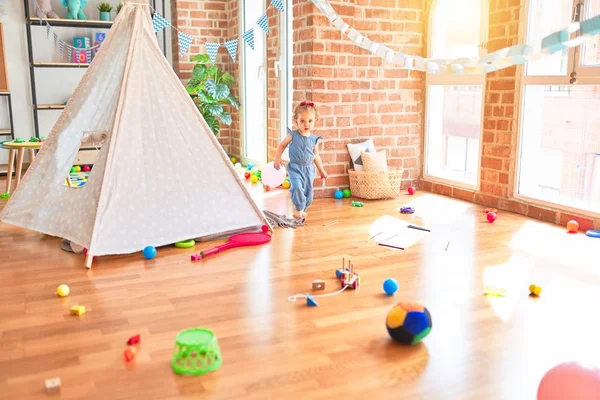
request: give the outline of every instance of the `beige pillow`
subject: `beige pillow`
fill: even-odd
[[[387,172],[388,170],[387,159],[385,149],[377,152],[361,152],[361,157],[363,165],[364,171],[381,172]]]

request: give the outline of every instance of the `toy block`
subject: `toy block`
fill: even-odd
[[[318,306],[318,304],[315,299],[311,296],[307,294],[306,300],[307,302],[307,306]]]
[[[70,315],[75,315],[79,316],[83,315],[86,311],[86,310],[85,306],[76,305],[70,308]]]
[[[73,47],[81,49],[90,47],[90,39],[86,37],[74,37],[73,40]]]
[[[322,280],[314,280],[312,283],[312,290],[324,290],[325,288],[325,282]]]
[[[95,42],[102,43],[106,38],[106,33],[104,32],[96,32],[95,35]]]
[[[88,51],[80,51],[74,50],[72,53],[72,62],[75,63],[83,63],[83,64],[92,62],[91,61],[91,54],[88,53]]]
[[[191,260],[193,261],[197,261],[201,259],[202,258],[200,254],[195,254],[191,255]]]
[[[132,361],[135,357],[135,352],[132,347],[127,347],[124,351],[123,355],[126,362],[128,362]]]
[[[140,342],[140,335],[138,334],[130,338],[129,339],[127,342],[128,345],[132,345],[136,344]]]
[[[61,382],[60,378],[53,378],[45,380],[45,384],[46,392],[50,394],[51,393],[56,393],[60,392],[61,386]]]

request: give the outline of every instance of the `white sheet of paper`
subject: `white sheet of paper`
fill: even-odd
[[[405,227],[393,234],[388,236],[382,240],[378,242],[379,245],[406,250],[425,237],[429,232],[408,228]]]

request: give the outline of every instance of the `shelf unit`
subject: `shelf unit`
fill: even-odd
[[[33,50],[32,29],[37,28],[45,28],[46,21],[53,27],[86,28],[102,28],[109,29],[113,26],[113,21],[88,20],[54,19],[41,18],[31,15],[31,0],[23,0],[24,4],[25,16],[26,33],[28,48],[28,54],[30,74],[31,92],[32,106],[35,136],[40,138],[40,130],[38,112],[42,111],[57,110],[65,109],[65,105],[59,104],[38,104],[35,70],[42,68],[74,69],[90,67],[88,63],[50,62],[41,62],[35,61]],[[166,46],[167,44],[166,35],[162,34],[163,51],[166,55]],[[165,4],[165,0],[160,0],[162,5],[161,10],[164,16]],[[156,4],[157,0],[151,0],[152,7],[156,10]]]

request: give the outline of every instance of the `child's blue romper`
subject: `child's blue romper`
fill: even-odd
[[[291,199],[297,211],[305,210],[312,204],[313,198],[313,183],[316,173],[316,169],[314,163],[314,148],[321,136],[316,136],[312,134],[307,137],[295,130],[290,132],[292,140],[289,146],[289,156],[290,160],[287,167],[290,180]]]

